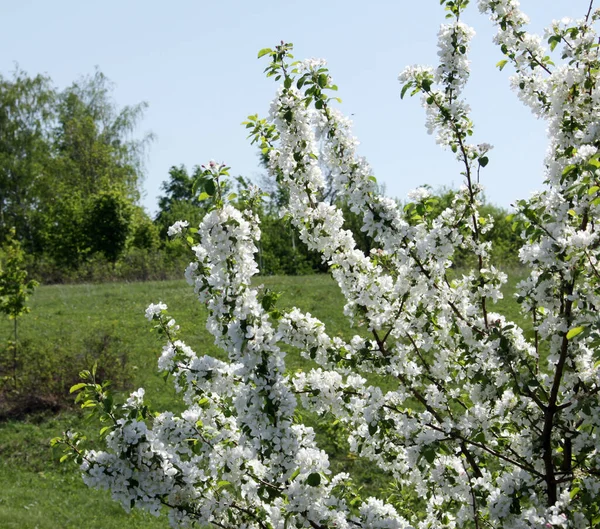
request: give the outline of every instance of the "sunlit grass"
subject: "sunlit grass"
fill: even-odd
[[[223,358],[223,352],[214,345],[212,336],[205,330],[206,310],[196,299],[192,289],[183,281],[159,282],[53,286],[39,287],[31,301],[32,313],[23,317],[20,323],[21,339],[48,346],[62,342],[71,347],[83,347],[85,339],[95,333],[105,333],[115,337],[128,359],[132,387],[145,387],[148,401],[154,410],[181,410],[182,406],[169,381],[165,382],[155,368],[163,344],[144,317],[144,311],[149,303],[161,301],[168,305],[170,313],[181,326],[181,337],[200,354],[210,354]],[[94,427],[84,425],[78,411],[66,411],[56,416],[41,416],[0,424],[0,527],[20,529],[89,528],[107,529],[168,528],[165,517],[159,519],[140,513],[128,515],[103,492],[90,491],[83,484],[76,468],[58,464],[58,456],[49,447],[50,439],[68,429],[94,431]],[[297,306],[324,321],[329,335],[349,338],[356,333],[342,314],[344,301],[339,288],[328,275],[259,278],[258,282],[282,294],[278,306],[283,309]],[[357,460],[341,446],[335,431],[320,431],[319,438],[325,448],[333,452],[333,470],[350,470],[358,482],[368,490],[377,490],[383,484],[379,474],[370,463]],[[521,320],[512,293],[523,272],[511,272],[505,299],[490,310],[504,314],[510,319]],[[286,356],[287,368],[292,372],[307,365],[297,352]],[[2,320],[0,324],[0,339],[9,339],[11,327],[8,321]]]

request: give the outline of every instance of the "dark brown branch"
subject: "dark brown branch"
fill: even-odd
[[[590,2],[587,13],[585,17],[585,20],[586,24],[588,23],[593,7],[594,0],[590,0]]]
[[[475,529],[479,529],[480,525],[479,524],[479,512],[477,498],[473,486],[471,477],[463,461],[463,467],[468,478],[469,486],[472,502],[473,513],[475,525]]]

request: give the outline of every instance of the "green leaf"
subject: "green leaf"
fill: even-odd
[[[411,88],[412,84],[413,83],[408,83],[404,85],[401,91],[401,99],[403,99],[407,91]]]
[[[214,196],[216,190],[216,186],[214,180],[210,179],[211,180],[207,180],[204,187],[206,192],[209,196]]]
[[[486,156],[484,156],[479,159],[479,163],[481,167],[485,167],[487,166],[489,162],[489,158]]]
[[[321,481],[321,477],[319,473],[311,473],[307,478],[306,482],[309,486],[316,487],[320,485]]]
[[[272,49],[270,48],[262,48],[258,53],[258,58],[260,58],[268,54],[272,53]]]
[[[599,168],[600,168],[600,162],[598,159],[592,158],[588,161],[588,167],[592,170]]]
[[[198,177],[200,178],[196,178],[192,186],[192,194],[194,197],[197,193],[200,188],[201,190],[203,178]]]
[[[269,289],[265,289],[263,297],[261,301],[261,304],[264,310],[268,312],[274,308],[278,299],[280,298],[281,294],[273,291]]]
[[[578,326],[580,327],[571,328],[573,329],[569,330],[566,336],[567,340],[570,340],[583,332],[585,328],[582,326]]]
[[[99,435],[102,436],[108,431],[112,429],[112,426],[105,426],[100,430]]]
[[[496,64],[496,68],[497,67],[502,71],[504,67],[505,67],[508,62],[509,61],[505,59],[500,61]]]
[[[422,454],[425,459],[431,464],[434,462],[436,455],[436,451],[434,447],[430,446],[424,450]]]
[[[555,51],[554,50],[560,41],[561,39],[561,37],[557,35],[554,35],[550,37],[549,36],[548,43],[550,46],[551,51]]]
[[[570,498],[572,499],[580,492],[580,488],[579,487],[575,487],[571,489],[570,494]]]
[[[87,385],[86,383],[80,383],[73,385],[70,389],[69,393],[72,393],[81,389]]]
[[[479,432],[473,437],[473,441],[479,443],[485,443],[485,435],[483,432]]]

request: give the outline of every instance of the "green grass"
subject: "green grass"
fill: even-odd
[[[195,298],[193,291],[184,281],[113,283],[98,285],[45,286],[38,289],[31,301],[32,313],[20,319],[20,338],[54,351],[57,343],[72,349],[86,348],[86,340],[98,335],[109,335],[114,338],[120,353],[126,356],[131,388],[145,387],[148,401],[154,410],[180,410],[181,406],[170,382],[165,382],[156,370],[156,362],[163,344],[144,317],[144,311],[149,303],[161,301],[167,303],[171,314],[181,326],[181,337],[200,354],[223,356],[205,329],[206,310]],[[81,528],[115,529],[168,528],[165,517],[158,519],[136,511],[130,516],[104,492],[88,490],[83,484],[76,467],[57,463],[60,456],[49,447],[50,439],[69,429],[95,431],[85,424],[77,411],[65,411],[56,416],[46,415],[30,416],[25,420],[0,423],[0,528],[30,529]],[[267,287],[283,293],[278,305],[283,309],[297,306],[325,322],[329,335],[348,337],[355,333],[341,312],[344,301],[337,286],[329,276],[316,275],[297,277],[265,277],[258,280]],[[334,470],[349,469],[367,489],[380,487],[378,476],[367,462],[353,459],[349,454],[339,453],[332,465]],[[506,299],[490,310],[505,313],[509,318],[518,319],[518,311],[511,295],[519,274],[511,274]],[[288,369],[293,370],[307,365],[297,353],[287,356]],[[3,319],[0,323],[0,340],[10,339],[11,325]],[[335,445],[335,432],[321,432],[320,438],[328,448]]]
[[[51,286],[39,287],[31,301],[31,313],[19,321],[19,333],[22,340],[53,349],[58,344],[75,349],[84,349],[86,340],[97,335],[107,334],[115,338],[122,353],[126,355],[132,375],[130,385],[134,388],[143,386],[153,410],[180,409],[181,405],[170,382],[166,383],[156,370],[156,362],[163,344],[143,315],[148,303],[163,301],[169,305],[171,314],[181,325],[181,337],[200,354],[210,354],[222,357],[222,351],[214,346],[213,339],[205,329],[206,310],[196,299],[192,289],[183,281]],[[31,416],[23,421],[11,421],[0,424],[0,507],[0,528],[31,529],[77,528],[128,529],[169,527],[165,518],[157,519],[136,511],[128,516],[120,506],[110,500],[108,493],[88,490],[83,484],[76,468],[58,463],[59,454],[48,447],[50,439],[69,429],[94,431],[84,425],[77,412],[64,412],[57,416]],[[297,305],[325,321],[332,334],[351,335],[351,329],[340,311],[344,301],[338,288],[328,276],[261,278],[266,287],[282,292],[281,306],[285,308]],[[10,339],[11,323],[2,320],[0,324],[0,339]],[[295,369],[301,366],[299,356],[290,356],[290,368]]]
[[[165,529],[169,526],[164,519],[157,519],[145,513],[134,511],[130,516],[117,504],[111,500],[107,492],[91,490],[84,486],[76,469],[59,463],[48,447],[48,440],[66,427],[81,427],[81,420],[71,413],[36,424],[30,422],[20,423],[12,422],[3,425],[0,431],[0,481],[2,485],[0,492],[0,527],[4,529],[115,529],[119,528],[138,529]]]

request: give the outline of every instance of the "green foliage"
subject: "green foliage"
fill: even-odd
[[[130,201],[120,193],[113,191],[108,191],[97,194],[91,198],[89,207],[86,213],[85,233],[89,239],[89,248],[92,253],[102,253],[110,262],[114,263],[124,250],[131,230],[131,223],[133,212]]]
[[[20,345],[16,367],[11,356],[11,348],[0,349],[0,375],[5,376],[0,388],[0,421],[8,419],[21,419],[32,414],[38,414],[49,411],[53,413],[73,406],[73,400],[69,394],[69,388],[79,381],[81,372],[96,364],[98,365],[98,376],[111,381],[113,388],[121,390],[131,388],[131,375],[128,371],[129,363],[123,349],[122,339],[108,330],[99,329],[81,333],[81,340],[69,336],[49,344],[34,337],[23,340]]]
[[[17,363],[19,355],[18,317],[30,311],[27,305],[28,299],[38,284],[35,280],[27,280],[28,274],[25,268],[25,256],[20,243],[15,237],[15,230],[11,229],[2,248],[2,255],[0,261],[0,312],[6,314],[13,322],[13,340],[7,343],[6,350],[9,354],[12,374],[12,383],[16,388],[18,384],[17,375]],[[6,375],[2,374],[6,379]]]
[[[140,206],[134,206],[132,211],[130,236],[128,240],[129,247],[152,252],[157,250],[160,245],[160,236],[158,228],[152,221],[145,211]]]
[[[261,219],[261,239],[258,246],[259,250],[257,258],[261,275],[302,275],[311,274],[319,271],[326,272],[326,267],[320,265],[320,256],[314,252],[310,252],[304,243],[300,241],[296,232],[287,221],[271,215],[264,215]]]
[[[125,281],[147,281],[171,279],[181,277],[181,273],[189,263],[189,258],[181,241],[175,241],[165,244],[162,248],[154,249],[139,248],[132,245],[133,237],[129,240],[130,244],[124,251],[116,262],[111,262],[103,254],[98,254],[88,257],[75,268],[67,268],[50,259],[46,260],[40,259],[36,261],[29,267],[32,275],[44,284],[87,283],[99,283]]]
[[[9,80],[0,76],[0,237],[5,236],[11,228],[15,228],[16,234],[33,262],[53,260],[58,266],[74,270],[97,253],[114,262],[125,247],[123,237],[135,233],[127,227],[131,211],[139,197],[139,185],[143,167],[143,151],[152,137],[148,135],[138,141],[131,136],[146,108],[146,103],[118,108],[111,97],[113,87],[109,80],[99,71],[74,83],[63,91],[58,91],[47,77],[31,77],[17,70]]]
[[[84,197],[95,194],[112,186],[120,186],[125,195],[135,200],[138,196],[138,186],[142,168],[142,156],[145,148],[152,137],[147,135],[140,140],[129,139],[146,110],[147,104],[143,103],[118,109],[111,98],[113,85],[101,72],[97,71],[93,76],[85,77],[74,83],[59,95],[57,108],[58,118],[53,137],[53,145],[56,150],[56,157],[64,162],[63,180],[71,187],[77,187]]]
[[[159,210],[156,216],[155,221],[162,241],[168,241],[167,231],[169,227],[179,220],[187,220],[191,226],[197,226],[206,212],[194,191],[194,182],[200,178],[202,171],[201,166],[195,166],[189,174],[184,164],[178,167],[172,166],[169,170],[169,178],[161,184],[161,189],[166,193],[158,199]],[[177,246],[183,248],[182,244]]]
[[[7,315],[11,320],[15,320],[21,315],[29,312],[30,310],[27,304],[28,299],[38,284],[35,280],[27,279],[28,274],[25,268],[25,255],[20,243],[16,238],[15,231],[13,228],[8,234],[2,248],[2,254],[0,260],[0,312]],[[14,337],[16,342],[17,336]]]
[[[200,166],[201,171],[197,175],[192,186],[192,197],[202,203],[206,211],[210,211],[217,207],[222,206],[231,188],[229,177],[229,168],[224,164],[220,164],[212,161],[206,166]]]
[[[41,233],[41,238],[44,250],[41,257],[51,260],[66,270],[76,269],[89,257],[89,250],[87,246],[88,239],[85,234],[85,212],[84,203],[78,191],[71,193],[61,189],[56,193],[61,199],[46,202],[43,207],[43,227]],[[62,187],[60,181],[56,185],[57,189]],[[40,256],[36,256],[36,261],[40,261]]]
[[[0,240],[4,239],[11,229],[15,229],[19,239],[24,241],[28,250],[39,250],[39,242],[37,232],[40,221],[36,207],[42,188],[39,176],[45,172],[51,153],[51,146],[49,142],[50,126],[55,117],[56,92],[51,85],[49,78],[42,76],[30,77],[20,70],[16,70],[10,79],[0,76]]]

